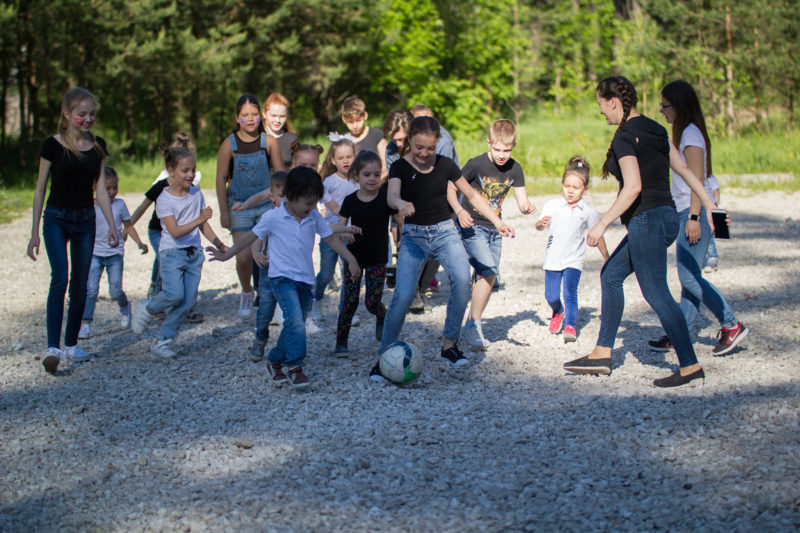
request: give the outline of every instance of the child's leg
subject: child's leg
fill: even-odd
[[[89,276],[87,283],[86,300],[82,319],[84,323],[91,323],[93,320],[93,315],[95,308],[96,302],[99,292],[99,285],[103,270],[102,258],[93,255],[91,261]]]
[[[338,254],[323,241],[321,239],[319,244],[320,258],[320,269],[315,281],[314,296],[314,300],[321,300],[328,285],[333,278],[335,268],[338,257]]]
[[[582,272],[578,269],[572,268],[568,268],[563,271],[563,289],[565,309],[565,313],[564,324],[568,326],[576,327],[577,322],[578,300],[578,286]]]
[[[448,275],[450,286],[450,293],[447,304],[446,319],[443,332],[445,348],[449,348],[452,343],[459,339],[462,324],[470,296],[470,270],[469,257],[463,245],[460,233],[452,221],[447,221],[438,225],[431,238],[432,255],[444,268]]]
[[[123,280],[124,256],[120,254],[104,258],[108,278],[109,292],[112,299],[118,303],[121,312],[125,312],[128,308],[128,300],[123,290]]]
[[[151,285],[153,285],[157,294],[161,289],[161,284],[159,264],[159,256],[158,252],[161,239],[161,231],[148,230],[148,235],[151,246],[155,256],[151,276]]]
[[[183,250],[178,251],[185,255],[184,265],[180,268],[182,287],[177,290],[182,290],[181,301],[173,306],[169,311],[159,331],[158,339],[161,340],[174,338],[188,315],[197,298],[198,289],[201,277],[204,255],[201,248],[195,248],[193,252],[187,252]],[[166,277],[163,281],[166,285]]]
[[[559,271],[545,270],[545,297],[553,312],[553,314],[560,314],[564,311],[561,300],[561,291],[563,271]]]
[[[260,267],[258,292],[259,294],[259,304],[256,319],[256,332],[255,337],[257,341],[266,341],[269,337],[268,328],[269,324],[273,317],[277,301],[274,295],[271,281],[268,275],[268,267]]]
[[[280,277],[272,279],[273,292],[283,312],[284,320],[281,332],[274,348],[270,352],[268,361],[272,364],[284,364],[288,366],[301,366],[305,357],[307,348],[306,341],[305,320],[311,306],[311,286],[306,284],[294,281],[288,278]]]
[[[337,321],[336,346],[347,346],[352,320],[358,306],[361,281],[362,276],[353,278],[348,268],[344,273],[339,315]]]
[[[382,297],[386,273],[386,265],[377,264],[369,266],[364,269],[365,275],[365,305],[369,312],[376,316],[377,320],[384,320],[386,313],[386,308],[382,302]]]
[[[488,303],[495,280],[498,273],[501,253],[502,237],[497,230],[476,225],[470,228],[462,228],[460,231],[464,247],[470,257],[469,261],[478,276],[472,288],[472,296],[468,320],[479,321]]]
[[[154,296],[147,305],[148,312],[153,315],[165,311],[169,308],[179,305],[183,300],[185,291],[183,277],[188,258],[187,253],[181,249],[168,249],[159,252],[159,264],[162,287],[161,291]]]

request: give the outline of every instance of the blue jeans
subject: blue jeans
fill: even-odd
[[[699,218],[701,230],[701,237],[696,243],[691,244],[685,234],[685,230],[689,214],[689,208],[679,213],[680,223],[679,235],[676,240],[676,253],[678,274],[682,289],[680,307],[690,329],[693,324],[701,304],[705,304],[718,320],[720,324],[728,326],[736,323],[736,318],[731,308],[713,284],[703,278],[702,271],[712,234],[711,229],[707,221],[705,209],[701,210]]]
[[[468,228],[461,228],[460,232],[463,242],[464,247],[469,256],[469,262],[479,277],[498,276],[502,247],[502,237],[498,231],[494,228],[489,228],[482,226],[476,224]]]
[[[333,278],[337,262],[339,255],[321,239],[319,243],[320,259],[320,268],[315,280],[315,286],[313,296],[315,300],[321,300],[324,296],[325,290]]]
[[[161,232],[149,229],[148,230],[148,235],[151,246],[155,256],[151,276],[151,283],[155,284],[156,292],[160,292],[161,288],[161,282],[159,270],[159,261],[158,252],[161,239]]]
[[[565,312],[564,324],[575,327],[577,323],[578,297],[577,291],[582,272],[581,270],[574,268],[567,268],[562,271],[545,270],[545,297],[548,303],[551,307],[554,313],[558,313]],[[563,288],[564,304],[562,307],[561,297],[562,285],[563,280]]]
[[[198,247],[178,248],[164,250],[159,252],[160,272],[162,283],[162,290],[151,299],[147,306],[148,311],[153,314],[169,310],[157,336],[158,340],[172,339],[176,336],[179,328],[188,315],[196,300],[200,281],[204,256],[202,249]]]
[[[51,268],[51,279],[47,302],[46,318],[48,347],[59,347],[64,310],[64,300],[69,284],[69,303],[64,340],[66,346],[76,346],[86,299],[86,291],[95,237],[95,207],[73,210],[47,205],[44,210],[42,230],[45,247]],[[66,251],[69,242],[69,259]]]
[[[678,304],[674,300],[667,284],[667,249],[675,240],[679,230],[679,222],[676,210],[669,205],[650,209],[632,218],[627,225],[628,232],[601,269],[602,302],[601,307],[601,326],[597,346],[613,348],[624,307],[623,281],[634,272],[644,298],[657,314],[665,331],[675,348],[681,367],[689,366],[697,363],[685,319]]]
[[[416,292],[418,280],[427,260],[433,257],[443,266],[448,275],[450,286],[450,293],[447,304],[446,317],[443,333],[445,338],[455,340],[459,338],[461,326],[470,296],[470,269],[469,258],[464,248],[459,231],[451,219],[438,224],[427,226],[408,224],[404,226],[398,254],[395,289],[385,317],[383,334],[379,350],[380,354],[390,344],[398,340],[407,312]]]
[[[109,292],[112,299],[118,303],[121,312],[126,310],[128,305],[128,299],[123,291],[122,283],[124,259],[122,254],[116,254],[106,257],[92,256],[87,288],[86,302],[84,312],[82,317],[84,322],[92,322],[96,302],[99,292],[99,286],[103,270],[105,269],[107,273]]]
[[[260,271],[260,275],[258,288],[259,302],[256,319],[256,340],[265,341],[269,338],[268,327],[271,320],[272,320],[277,302],[272,287],[272,282],[268,275],[268,267],[259,267]]]
[[[310,285],[284,277],[277,277],[271,279],[273,293],[283,313],[284,321],[281,332],[274,347],[270,350],[268,359],[271,364],[282,364],[289,367],[302,366],[307,351],[305,321],[311,307],[312,298]]]

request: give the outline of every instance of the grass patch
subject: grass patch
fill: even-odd
[[[33,199],[34,192],[33,188],[9,188],[11,189],[0,188],[0,224],[8,223],[23,214],[26,210],[31,208]]]

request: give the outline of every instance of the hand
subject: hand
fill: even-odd
[[[231,221],[229,211],[223,207],[220,214],[220,223],[223,228],[227,229],[231,229]]]
[[[233,210],[240,211],[245,209],[245,208],[242,202],[237,202],[239,201],[232,203],[231,210]]]
[[[109,230],[108,239],[108,243],[110,248],[114,248],[118,246],[119,244],[119,238],[115,229],[113,229],[113,228]]]
[[[138,246],[141,251],[142,255],[147,254],[149,250],[147,245],[143,243],[139,243],[139,245]]]
[[[467,210],[462,208],[457,215],[458,220],[459,224],[462,228],[468,228],[473,226],[474,224],[473,218],[471,216],[467,211]]]
[[[209,206],[203,209],[202,209],[200,217],[205,221],[207,221],[211,219],[213,215],[213,211],[211,207]]]
[[[348,233],[354,235],[362,235],[363,231],[361,227],[357,226],[351,226],[353,225],[349,226],[346,226]]]
[[[536,223],[536,229],[541,231],[542,230],[550,225],[551,217],[549,216],[545,216]]]
[[[534,204],[528,201],[527,205],[522,208],[521,209],[522,214],[534,214],[538,211],[537,210]]]
[[[504,237],[511,238],[515,238],[515,232],[513,228],[501,222],[501,224],[496,228],[500,234]]]
[[[353,279],[360,279],[361,275],[361,269],[359,265],[357,263],[353,262],[354,263],[348,263],[348,268],[351,275]]]
[[[267,267],[269,264],[269,258],[268,254],[262,253],[258,253],[253,256],[253,260],[261,267]]]
[[[40,241],[39,234],[32,236],[29,242],[27,249],[27,255],[35,262],[39,253]]]
[[[587,245],[592,247],[596,247],[599,241],[603,236],[607,228],[607,226],[601,221],[596,224],[588,233],[586,239]]]
[[[405,217],[412,217],[415,213],[415,209],[413,203],[409,202],[405,202],[403,206],[398,210],[398,213]]]
[[[223,262],[228,260],[230,257],[227,249],[225,250],[219,249],[213,246],[209,246],[204,250],[211,256],[210,261],[219,261]],[[223,245],[221,248],[225,246]]]
[[[689,219],[686,224],[685,233],[689,243],[694,244],[698,242],[701,236],[701,229],[699,221]]]
[[[346,244],[353,244],[355,241],[355,237],[353,233],[348,232],[343,234],[343,239]]]

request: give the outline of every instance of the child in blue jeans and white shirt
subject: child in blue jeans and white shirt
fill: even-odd
[[[176,353],[170,346],[181,325],[185,320],[196,300],[204,258],[200,237],[200,232],[219,249],[226,249],[207,222],[212,217],[212,209],[206,206],[201,190],[192,185],[195,174],[195,157],[190,150],[180,147],[171,147],[165,151],[165,166],[169,174],[169,185],[159,196],[156,203],[156,211],[163,227],[158,253],[162,290],[150,300],[142,300],[137,308],[133,318],[132,328],[135,333],[142,333],[150,320],[159,313],[167,310],[167,315],[158,333],[156,343],[152,345],[151,351],[163,357],[175,357]]]
[[[359,228],[338,226],[332,229],[315,208],[324,193],[321,176],[314,170],[306,167],[295,167],[288,173],[284,190],[286,199],[278,208],[266,212],[253,229],[232,247],[224,251],[212,247],[208,248],[213,260],[227,261],[245,246],[250,246],[256,239],[267,240],[268,244],[269,267],[268,272],[273,293],[282,310],[284,319],[282,330],[275,346],[269,352],[267,370],[274,385],[281,386],[287,382],[295,388],[304,389],[310,387],[310,381],[303,371],[303,363],[307,352],[305,322],[311,307],[312,298],[311,289],[314,282],[314,271],[312,255],[316,235],[320,234],[321,239],[347,261],[349,270],[354,277],[361,277],[361,270],[355,258],[340,239],[333,236],[334,231],[357,233]]]
[[[586,232],[597,224],[599,218],[597,212],[581,198],[589,186],[590,166],[581,156],[573,156],[568,163],[562,178],[562,197],[549,201],[544,205],[541,216],[535,226],[538,231],[550,228],[545,261],[543,267],[545,271],[545,297],[553,312],[549,328],[552,333],[558,333],[564,325],[563,339],[565,343],[577,340],[576,330],[578,303],[577,290],[581,275],[586,253]],[[598,248],[604,259],[608,260],[608,253],[603,237],[598,240]],[[563,282],[564,305],[560,302]]]

